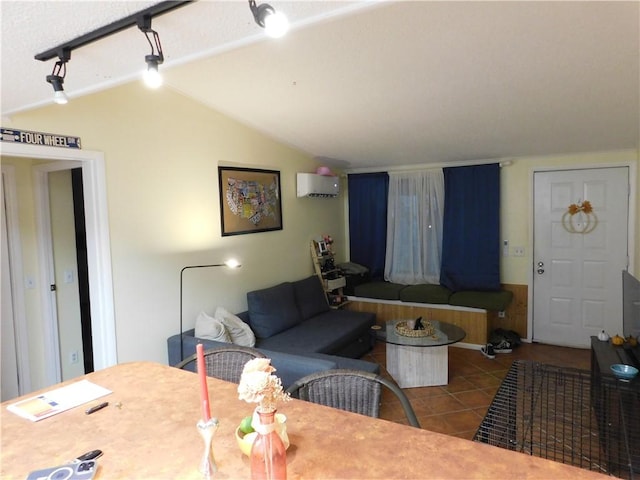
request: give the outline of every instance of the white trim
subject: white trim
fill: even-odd
[[[19,396],[32,391],[29,356],[27,323],[24,290],[24,276],[20,233],[19,228],[18,200],[14,166],[2,164],[1,168],[3,179],[3,188],[5,200],[8,246],[8,250],[11,263],[10,271],[14,329],[15,333],[17,366],[19,380],[18,385]]]
[[[117,351],[112,278],[105,167],[104,156],[101,152],[7,143],[0,143],[0,154],[23,158],[41,159],[63,161],[82,161],[86,224],[91,312],[93,336],[94,368],[98,370],[117,364]]]
[[[347,300],[352,301],[356,301],[366,303],[377,303],[393,305],[397,305],[418,307],[435,309],[446,310],[481,313],[487,313],[487,310],[478,308],[461,306],[446,304],[438,304],[414,302],[407,302],[399,300],[393,300],[373,298],[367,297],[347,296]]]
[[[533,342],[533,290],[534,270],[533,266],[534,242],[535,184],[535,173],[541,172],[558,171],[567,171],[609,168],[627,167],[629,175],[628,216],[628,236],[627,243],[628,269],[629,273],[634,274],[635,251],[635,235],[637,216],[635,205],[636,205],[637,190],[636,188],[638,171],[637,173],[636,162],[630,161],[626,162],[601,163],[572,165],[556,166],[548,166],[532,167],[529,171],[530,190],[529,229],[529,244],[532,250],[531,265],[529,269],[527,291],[528,289],[527,312],[527,342]]]

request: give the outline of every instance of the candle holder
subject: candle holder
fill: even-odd
[[[212,418],[207,421],[201,420],[198,421],[197,426],[198,431],[202,437],[204,442],[204,452],[200,464],[199,470],[205,479],[211,479],[217,471],[217,467],[214,456],[212,446],[212,440],[219,423],[217,418]]]

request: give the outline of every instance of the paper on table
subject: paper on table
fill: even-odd
[[[32,397],[12,404],[7,407],[9,411],[32,421],[37,421],[57,414],[82,404],[96,399],[113,392],[87,380],[82,380],[63,387],[52,390],[41,395]]]

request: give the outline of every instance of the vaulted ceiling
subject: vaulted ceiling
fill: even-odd
[[[619,2],[486,2],[482,1],[384,2],[269,1],[278,10],[287,14],[294,28],[282,39],[267,39],[254,22],[246,1],[199,1],[153,19],[153,28],[159,32],[166,58],[161,70],[166,79],[164,85],[330,164],[351,169],[450,162],[634,148],[640,147],[640,1]],[[51,103],[52,89],[45,81],[55,62],[34,61],[34,55],[158,2],[31,1],[1,1],[2,113],[3,117]],[[149,47],[141,33],[134,27],[72,52],[64,87],[71,99],[138,79]]]

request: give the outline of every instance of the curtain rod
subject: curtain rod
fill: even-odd
[[[431,169],[450,167],[484,165],[497,163],[501,167],[506,167],[513,164],[514,160],[510,159],[505,159],[503,160],[481,160],[458,162],[425,164],[405,166],[389,167],[368,167],[360,169],[348,169],[343,172],[346,174],[370,173],[385,172],[416,172]]]

